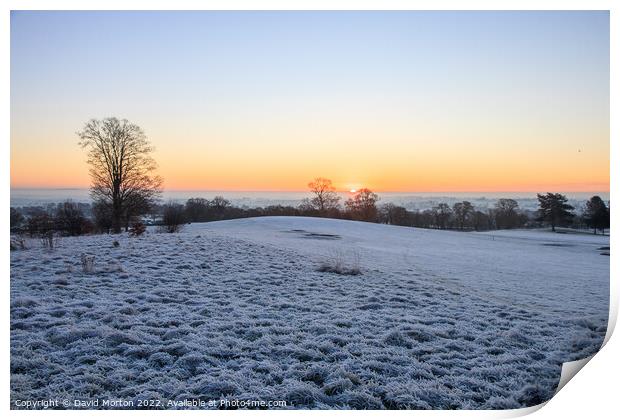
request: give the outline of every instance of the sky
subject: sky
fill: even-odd
[[[153,144],[165,190],[302,191],[314,177],[328,177],[340,191],[365,187],[378,191],[438,192],[479,191],[609,191],[609,13],[604,11],[548,12],[404,11],[388,12],[128,12],[12,11],[11,20],[11,188],[86,187],[90,184],[85,151],[79,147],[77,133],[90,118],[123,117],[141,126]]]

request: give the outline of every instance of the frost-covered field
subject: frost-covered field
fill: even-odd
[[[143,238],[105,235],[62,239],[56,250],[49,251],[33,240],[31,249],[11,252],[11,400],[72,399],[214,399],[287,400],[289,408],[513,408],[536,404],[551,397],[557,384],[562,362],[586,357],[597,350],[605,336],[609,297],[609,259],[598,248],[609,246],[609,237],[525,231],[478,233],[445,232],[327,219],[272,217],[188,225],[179,235],[149,232]],[[335,260],[360,268],[363,274],[355,276],[316,271],[324,262]],[[95,273],[82,273],[81,253],[95,254]]]

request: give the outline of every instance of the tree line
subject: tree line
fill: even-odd
[[[234,206],[223,197],[218,196],[211,200],[200,198],[190,198],[184,205],[170,203],[164,208],[173,209],[176,219],[184,223],[213,221],[249,217],[272,216],[298,216],[334,218],[413,227],[470,231],[483,231],[487,230],[542,227],[549,226],[554,232],[556,227],[570,227],[578,229],[590,228],[603,234],[610,224],[609,206],[598,196],[594,196],[586,202],[582,213],[576,214],[564,195],[556,193],[537,194],[539,205],[538,211],[522,210],[516,200],[507,198],[498,199],[492,208],[477,208],[469,201],[457,202],[451,206],[446,203],[440,203],[430,209],[412,211],[393,203],[378,204],[380,197],[367,188],[362,188],[344,202],[344,206],[340,206],[340,200],[329,180],[322,178],[318,178],[309,184],[312,197],[303,200],[299,206],[287,206],[277,205],[253,208],[245,208]]]
[[[238,207],[220,195],[212,199],[200,198],[190,198],[184,203],[169,202],[164,204],[151,204],[147,219],[142,215],[133,217],[129,231],[140,229],[140,224],[155,224],[161,226],[163,231],[176,233],[184,224],[191,223],[266,216],[297,216],[333,218],[432,229],[471,231],[481,231],[501,229],[548,227],[555,231],[556,227],[569,227],[579,229],[589,228],[602,233],[610,226],[609,206],[597,195],[588,200],[580,214],[575,213],[565,196],[555,193],[538,194],[539,207],[537,211],[522,210],[515,199],[501,198],[490,208],[478,208],[466,200],[451,205],[440,203],[429,209],[412,211],[393,203],[379,204],[380,197],[368,189],[360,189],[340,206],[340,199],[330,181],[321,178],[310,183],[312,197],[303,200],[299,206],[274,205],[263,207]],[[39,207],[11,208],[11,229],[15,232],[25,232],[33,235],[45,235],[51,231],[66,235],[77,235],[93,233],[114,233],[114,223],[107,209],[96,202],[91,205],[71,202],[65,202],[43,208]]]

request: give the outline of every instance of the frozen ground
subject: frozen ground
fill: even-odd
[[[609,237],[526,231],[478,233],[448,232],[325,219],[271,217],[188,225],[180,234],[147,233],[143,238],[104,235],[62,239],[56,250],[49,251],[33,240],[31,249],[11,252],[11,400],[36,400],[52,398],[85,399],[232,399],[287,400],[290,408],[513,408],[536,404],[550,397],[558,384],[561,362],[582,358],[595,352],[602,342],[607,326],[609,291],[609,258],[598,248],[609,247]],[[361,276],[317,272],[318,266],[338,259],[348,267],[359,265]],[[95,256],[95,273],[83,273],[79,256],[84,252]]]

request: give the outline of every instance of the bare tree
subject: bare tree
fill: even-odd
[[[492,228],[491,220],[488,214],[483,212],[479,210],[474,210],[471,217],[474,230],[478,231],[479,230],[486,230]]]
[[[452,211],[450,207],[447,203],[440,203],[432,209],[433,214],[435,221],[436,226],[441,229],[447,229],[449,220],[452,216]]]
[[[210,201],[210,207],[215,216],[218,220],[223,218],[226,211],[231,205],[230,201],[221,196],[215,196],[213,200]]]
[[[510,229],[514,228],[518,225],[519,221],[519,217],[518,212],[519,206],[516,200],[511,199],[501,198],[496,202],[494,210],[495,222],[497,229]]]
[[[323,215],[328,211],[338,207],[340,198],[336,193],[331,180],[319,177],[310,182],[308,186],[314,195],[314,197],[310,200],[310,204]]]
[[[345,207],[351,218],[364,221],[373,222],[377,221],[378,213],[376,203],[379,199],[378,195],[366,188],[359,189],[353,197],[346,200]]]
[[[392,203],[384,203],[379,209],[380,222],[387,224],[394,224],[394,218],[397,206]]]
[[[467,221],[468,221],[471,215],[474,211],[474,207],[472,205],[469,201],[465,201],[461,202],[453,204],[453,213],[457,224],[460,230],[463,230]]]
[[[379,210],[380,222],[392,225],[406,226],[410,226],[412,221],[411,218],[411,213],[401,206],[398,206],[392,203],[387,203],[380,206]]]
[[[81,140],[80,145],[88,150],[88,162],[92,181],[91,190],[91,196],[95,201],[107,203],[111,207],[112,223],[112,230],[116,233],[120,233],[122,220],[130,214],[135,217],[136,203],[140,203],[140,208],[146,203],[152,203],[161,193],[162,178],[152,174],[156,167],[156,163],[150,155],[153,150],[142,129],[126,120],[120,120],[116,118],[107,118],[102,120],[93,119],[86,123],[82,131],[77,133]]]
[[[185,206],[185,213],[187,221],[192,222],[203,222],[209,220],[209,208],[210,204],[209,200],[202,198],[191,198],[186,201]]]

